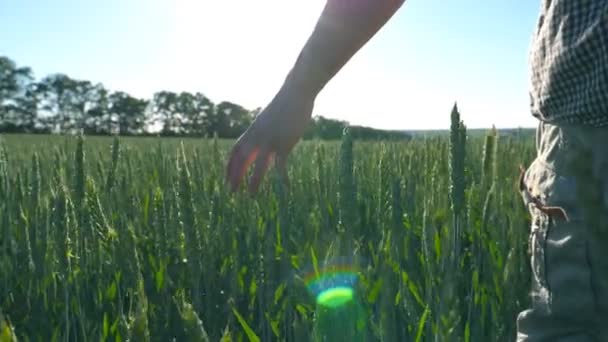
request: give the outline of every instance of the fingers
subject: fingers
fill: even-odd
[[[230,153],[229,161],[227,166],[225,175],[226,181],[231,182],[232,178],[233,171],[237,162],[238,158],[240,158],[241,151],[243,150],[244,142],[243,144],[243,139],[246,135],[242,135],[237,141],[233,147]]]
[[[249,193],[254,194],[258,191],[259,186],[265,175],[269,165],[272,154],[268,148],[262,148],[258,154],[255,164],[253,174],[250,180],[249,187]]]
[[[276,163],[277,170],[282,181],[284,185],[288,188],[290,184],[289,183],[289,179],[287,171],[287,155],[285,154],[277,154],[275,163]]]
[[[245,133],[237,142],[232,151],[230,157],[227,167],[225,176],[232,192],[237,191],[250,166],[255,162],[253,173],[249,183],[249,192],[254,195],[257,191],[268,169],[272,158],[276,153],[276,166],[282,183],[289,188],[289,181],[287,173],[287,156],[289,152],[275,152],[275,149],[269,147],[270,145],[256,139],[251,135]]]
[[[257,157],[259,151],[258,147],[247,144],[237,143],[231,154],[227,169],[227,175],[226,173],[227,180],[231,187],[231,191],[236,191],[240,185],[243,178],[249,167]]]

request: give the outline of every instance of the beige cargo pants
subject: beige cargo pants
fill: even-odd
[[[531,216],[530,245],[532,277],[531,308],[520,313],[517,319],[517,341],[608,341],[608,128],[597,129],[575,126],[559,126],[541,123],[537,132],[537,157],[525,172],[520,183],[523,198]]]

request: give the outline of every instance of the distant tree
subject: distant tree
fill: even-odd
[[[214,107],[213,111],[208,115],[206,125],[206,129],[208,134],[212,136],[216,134],[219,136],[223,137],[228,126],[228,121],[226,112],[224,109],[226,104],[222,102]]]
[[[13,97],[10,101],[6,101],[1,110],[0,129],[1,132],[11,132],[15,133],[20,132],[33,132],[37,130],[37,106],[36,97],[30,95],[36,84],[30,83],[25,88],[23,94]]]
[[[61,132],[66,132],[73,127],[74,117],[73,113],[75,105],[74,94],[80,86],[78,81],[73,79],[64,74],[52,74],[42,79],[38,84],[36,89],[41,109],[44,114],[43,121],[47,124],[50,131]]]
[[[304,139],[309,139],[336,140],[341,139],[344,128],[348,126],[354,139],[361,140],[407,140],[411,138],[410,135],[402,131],[392,130],[394,131],[376,129],[368,127],[358,126],[351,126],[348,122],[326,118],[322,116],[317,116],[312,119],[309,127],[305,133]]]
[[[109,132],[116,131],[121,135],[130,135],[142,133],[145,123],[146,108],[148,107],[149,102],[146,100],[136,98],[124,92],[119,91],[111,94],[108,98],[108,118],[107,123]]]
[[[19,96],[15,98],[17,114],[16,126],[19,128],[19,132],[25,132],[29,133],[39,131],[38,122],[38,113],[37,109],[38,103],[35,95],[36,83],[29,83],[25,88],[24,96]]]
[[[177,95],[175,107],[175,112],[174,117],[179,118],[177,121],[179,125],[179,130],[182,134],[186,135],[190,135],[192,132],[192,122],[194,118],[196,118],[198,109],[196,107],[196,100],[194,95],[188,92],[182,92]]]
[[[410,135],[405,132],[396,130],[381,130],[368,127],[356,126],[351,126],[350,129],[352,134],[355,139],[362,140],[408,140],[411,138]]]
[[[197,93],[193,95],[188,93],[182,93],[180,96],[180,111],[184,117],[184,121],[183,126],[185,126],[185,131],[190,135],[199,136],[203,136],[208,133],[208,129],[207,125],[209,117],[211,117],[215,106],[211,100],[201,93]]]
[[[217,132],[219,137],[228,138],[236,138],[244,132],[251,123],[253,119],[252,112],[235,103],[224,101],[215,106],[215,108],[208,120],[208,133],[212,135]]]
[[[102,84],[93,84],[89,81],[73,79],[64,74],[52,74],[42,79],[36,86],[36,98],[43,116],[42,121],[51,126],[48,130],[66,133],[73,133],[82,130],[88,133],[104,133],[101,124],[107,111],[107,91]]]
[[[111,133],[107,124],[105,124],[108,120],[109,116],[108,107],[109,107],[108,96],[108,91],[102,84],[98,83],[99,84],[89,87],[87,92],[82,95],[85,101],[84,116],[84,131],[88,134],[107,134]]]
[[[260,112],[261,108],[249,110],[235,103],[227,101],[215,104],[203,94],[199,93],[160,91],[154,94],[152,100],[136,98],[122,91],[111,92],[100,83],[95,84],[86,80],[78,80],[61,73],[51,74],[35,82],[29,67],[19,67],[8,57],[0,56],[0,132],[53,132],[72,133],[83,130],[87,134],[109,134],[134,135],[148,133],[159,127],[162,135],[218,136],[224,138],[236,138],[244,132]],[[309,128],[305,133],[304,139],[317,138],[327,140],[341,139],[345,126],[350,126],[353,137],[357,139],[410,139],[409,135],[399,131],[379,130],[367,127],[351,126],[346,122],[318,116],[312,119]]]
[[[22,131],[26,129],[30,129],[33,125],[32,124],[31,116],[37,114],[32,107],[32,103],[27,96],[27,91],[29,84],[33,81],[32,70],[28,67],[17,67],[16,63],[7,57],[0,55],[0,131]]]
[[[258,107],[256,108],[250,112],[250,117],[251,115],[252,121],[254,119],[261,113],[262,109],[261,107]]]
[[[153,114],[152,121],[153,124],[161,124],[162,126],[161,134],[166,135],[176,135],[182,133],[181,120],[178,114],[178,94],[168,91],[161,91],[156,93],[155,92],[152,102],[152,110]]]
[[[89,122],[93,128],[95,124],[98,119],[97,115],[102,117],[105,111],[101,102],[102,98],[105,94],[105,90],[102,85],[94,85],[89,81],[77,80],[74,85],[75,87],[70,91],[71,99],[69,115],[69,124],[67,128],[70,131],[75,131],[86,130]]]
[[[340,139],[343,133],[344,128],[349,124],[343,121],[333,120],[320,116],[314,119],[314,124],[315,132],[314,136],[317,138],[329,140]]]

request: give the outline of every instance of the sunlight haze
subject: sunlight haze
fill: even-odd
[[[137,96],[149,98],[159,90],[201,92],[216,102],[231,101],[250,109],[264,107],[280,86],[313,28],[325,2],[321,0],[281,1],[277,0],[239,1],[217,0],[145,0],[93,2],[62,0],[52,2],[40,0],[5,0],[0,3],[0,54],[33,68],[36,78],[57,72],[103,84],[111,90],[123,90]],[[317,100],[314,114],[348,121],[353,124],[392,129],[448,129],[450,108],[456,100],[468,127],[534,127],[535,121],[528,110],[528,49],[539,6],[537,1],[408,0],[391,21],[341,71],[322,92]]]

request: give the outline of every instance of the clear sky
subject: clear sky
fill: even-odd
[[[232,101],[251,109],[264,106],[276,92],[313,28],[325,0],[35,0],[0,0],[0,55],[7,55],[21,65],[32,66],[37,78],[56,72],[63,72],[73,77],[102,83],[111,90],[123,90],[137,96],[149,98],[157,90],[201,92],[216,102]],[[450,108],[456,100],[467,127],[533,127],[536,123],[528,109],[528,51],[540,4],[538,0],[407,0],[399,12],[351,61],[322,92],[316,102],[315,114],[379,128],[402,129],[425,129],[448,128]]]

